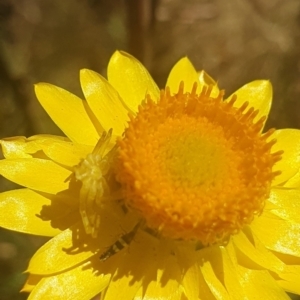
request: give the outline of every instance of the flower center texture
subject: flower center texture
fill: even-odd
[[[255,215],[259,215],[263,210],[265,201],[269,196],[272,180],[279,172],[272,172],[272,167],[281,157],[282,152],[271,153],[271,149],[276,140],[267,141],[275,130],[269,130],[266,134],[261,133],[266,117],[254,121],[259,111],[249,107],[247,101],[239,108],[234,107],[236,96],[229,101],[223,101],[223,91],[216,99],[210,96],[211,88],[204,88],[200,94],[196,93],[197,86],[189,93],[183,93],[182,83],[177,94],[171,95],[168,88],[162,92],[157,103],[148,96],[140,106],[136,116],[130,116],[130,121],[123,138],[118,141],[119,148],[116,166],[116,176],[123,189],[126,205],[138,211],[145,220],[149,227],[172,239],[196,240],[205,245],[223,241],[232,234],[236,233],[245,225],[251,223]]]

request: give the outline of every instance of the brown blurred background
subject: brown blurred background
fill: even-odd
[[[77,72],[82,68],[90,68],[105,75],[108,61],[111,55],[116,49],[125,50],[139,58],[147,67],[160,87],[163,87],[169,71],[173,64],[180,58],[187,55],[198,69],[204,69],[219,82],[219,86],[226,89],[229,94],[245,83],[255,79],[270,79],[274,88],[274,102],[267,126],[280,128],[289,127],[300,128],[300,0],[294,0],[109,0],[0,0],[0,137],[22,135],[28,136],[39,133],[61,134],[39,105],[33,91],[33,83],[43,81],[58,85],[82,97]],[[31,254],[46,240],[0,229],[0,300],[26,299],[26,295],[17,293],[24,282],[25,277],[21,272],[25,269]],[[15,187],[10,183],[1,179],[0,192]]]

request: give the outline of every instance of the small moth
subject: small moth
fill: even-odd
[[[129,246],[135,236],[137,231],[139,227],[141,222],[138,222],[131,231],[123,235],[113,244],[103,253],[102,253],[100,257],[100,261],[105,261],[112,256],[116,254],[120,251]]]

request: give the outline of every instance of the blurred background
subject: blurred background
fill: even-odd
[[[128,51],[143,62],[161,88],[163,88],[169,71],[175,62],[183,56],[188,56],[198,70],[204,69],[219,82],[219,86],[226,89],[228,95],[247,82],[257,79],[270,79],[274,89],[274,101],[267,127],[283,128],[288,127],[300,128],[300,0],[292,0],[120,0],[0,0],[0,138],[20,135],[29,136],[39,133],[62,134],[38,104],[33,91],[33,84],[42,81],[58,85],[82,97],[78,76],[80,68],[90,68],[105,76],[108,60],[116,49]],[[23,273],[32,254],[46,239],[11,232],[0,228],[0,300],[17,300],[26,299],[26,294],[18,294],[26,277]],[[0,178],[0,192],[14,188],[13,184]]]

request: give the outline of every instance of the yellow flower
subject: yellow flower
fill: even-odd
[[[300,294],[300,219],[298,211],[300,207],[300,131],[295,129],[271,130],[263,133],[262,129],[271,106],[272,88],[268,81],[260,80],[245,85],[225,100],[215,81],[204,72],[197,73],[187,57],[182,59],[170,71],[165,90],[160,91],[145,68],[134,58],[123,52],[115,52],[108,65],[108,81],[100,75],[90,70],[81,70],[80,77],[85,101],[58,87],[43,83],[36,85],[36,94],[41,104],[68,138],[41,134],[30,138],[18,137],[3,139],[1,143],[5,159],[0,162],[0,174],[26,188],[0,193],[1,226],[16,231],[53,237],[36,252],[28,265],[29,278],[22,290],[30,292],[29,299],[90,299],[101,292],[101,299],[276,299],[289,299],[285,291]]]

